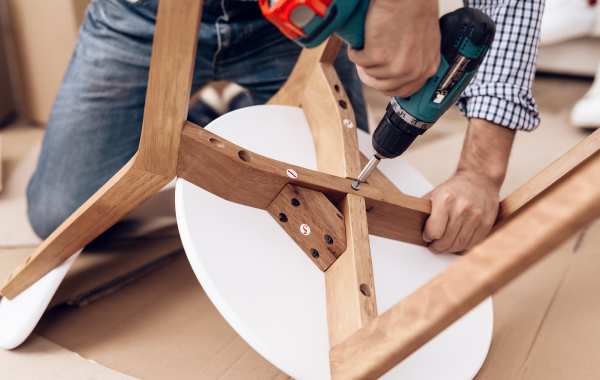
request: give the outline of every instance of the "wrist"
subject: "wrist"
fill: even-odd
[[[509,159],[515,132],[481,119],[470,119],[469,124],[465,139],[462,152],[456,172],[457,174],[466,176],[472,180],[491,186],[499,190],[505,178]]]

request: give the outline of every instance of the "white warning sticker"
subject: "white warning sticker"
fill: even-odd
[[[287,169],[286,173],[288,177],[292,178],[293,179],[297,179],[298,177],[298,173],[293,169]]]
[[[309,225],[307,224],[301,224],[300,227],[300,232],[305,236],[309,236],[311,233],[311,229]]]

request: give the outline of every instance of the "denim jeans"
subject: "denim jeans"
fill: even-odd
[[[93,0],[80,31],[80,38],[52,110],[37,167],[27,189],[28,215],[34,231],[44,239],[125,164],[134,155],[139,142],[156,12],[157,0]],[[193,91],[210,81],[226,79],[247,88],[255,105],[265,103],[284,83],[292,69],[301,49],[260,16],[256,2],[249,0],[206,0],[198,39],[199,43],[193,80]],[[354,66],[349,62],[346,53],[341,53],[336,62],[336,67],[356,111],[359,127],[366,129],[367,117],[361,88]]]

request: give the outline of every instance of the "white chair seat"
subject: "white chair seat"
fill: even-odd
[[[256,350],[274,365],[296,379],[329,379],[328,341],[324,276],[266,212],[229,202],[203,190],[184,180],[178,180],[176,188],[176,214],[184,248],[195,273],[208,296],[231,326]],[[385,375],[385,379],[421,380],[425,379],[464,380],[473,378],[483,363],[491,343],[493,316],[490,298]],[[207,129],[249,150],[278,160],[313,169],[316,163],[312,139],[304,114],[299,108],[282,106],[256,106],[229,113],[210,124]],[[371,240],[377,304],[381,314],[445,268],[456,257],[449,255],[433,255],[426,248],[372,236]],[[420,173],[401,160],[383,161],[381,169],[403,192],[421,197],[432,187]],[[366,133],[359,132],[361,151],[371,154],[370,138]]]

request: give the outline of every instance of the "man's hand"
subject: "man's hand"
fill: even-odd
[[[367,17],[365,29],[365,45],[363,50],[349,50],[349,57],[357,66],[359,75],[364,84],[380,91],[389,96],[396,96],[407,97],[420,90],[427,80],[436,73],[440,60],[440,35],[438,17],[438,0],[373,0]]]
[[[432,212],[426,223],[423,235],[424,241],[428,243],[431,250],[435,252],[459,253],[469,249],[486,238],[496,221],[499,205],[499,190],[504,180],[515,131],[500,127],[483,120],[471,119],[467,132],[459,164],[456,173],[448,180],[434,189],[427,197],[432,200]]]

